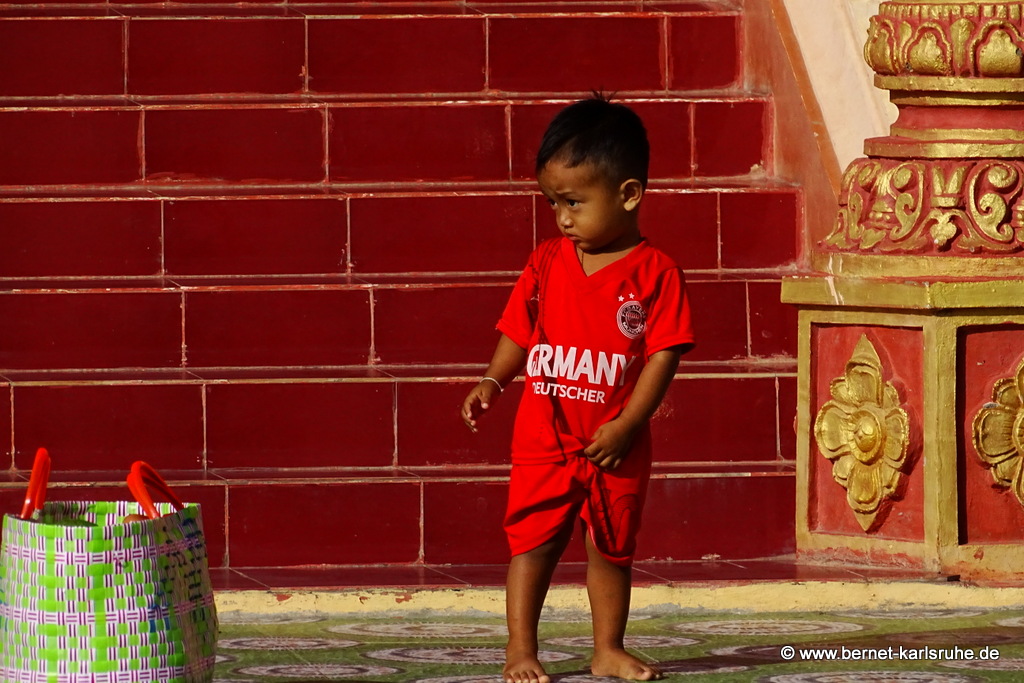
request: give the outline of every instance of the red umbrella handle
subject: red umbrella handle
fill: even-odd
[[[154,519],[160,516],[152,497],[150,486],[158,491],[178,510],[184,509],[185,505],[173,492],[159,473],[144,461],[136,461],[132,465],[127,481],[129,489],[148,517]]]
[[[39,448],[36,453],[26,495],[20,517],[24,520],[28,520],[35,510],[40,510],[44,506],[51,464],[48,452],[45,448]]]

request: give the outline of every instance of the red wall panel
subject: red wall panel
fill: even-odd
[[[375,350],[383,363],[485,363],[489,360],[500,337],[495,327],[511,291],[510,285],[488,287],[433,287],[401,289],[381,289],[375,292]]]
[[[221,17],[197,19],[160,19],[134,18],[129,22],[128,61],[128,93],[150,95],[221,93],[291,93],[301,91],[304,85],[305,55],[305,23],[300,17],[286,17],[243,19]]]
[[[151,180],[216,180],[262,182],[321,182],[325,179],[324,111],[318,108],[293,106],[289,107],[243,108],[165,109],[146,111],[145,156],[147,178]]]
[[[355,198],[350,201],[351,257],[355,273],[455,273],[522,270],[534,243],[534,219],[533,196],[522,195],[450,196],[403,196]],[[421,244],[430,244],[429,248],[414,248]]]
[[[505,180],[509,177],[504,105],[492,104],[441,106],[373,106],[332,107],[330,130],[330,180],[335,181],[382,182],[400,181]]]
[[[644,525],[638,536],[638,560],[658,559],[694,560],[713,553],[725,559],[760,557],[791,553],[795,550],[795,497],[794,476],[722,477],[658,479],[652,480],[646,505]]]
[[[125,20],[119,17],[91,17],[84,20],[31,18],[0,22],[0,44],[5,52],[4,67],[0,72],[0,92],[5,96],[110,95],[124,93],[123,40]]]
[[[0,130],[4,130],[4,144],[0,146],[0,185],[33,185],[111,183],[128,183],[141,179],[141,162],[138,143],[142,111],[130,109],[61,109],[57,110],[0,110]]]
[[[144,276],[159,273],[161,266],[161,227],[160,204],[155,201],[101,201],[54,201],[0,202],[0,267],[0,277],[123,276]]]
[[[975,448],[972,437],[974,420],[985,405],[993,401],[992,391],[995,383],[1006,378],[1015,377],[1024,347],[1024,330],[1013,325],[1000,328],[970,329],[963,333],[960,341],[962,361],[963,382],[958,391],[964,396],[959,409],[961,426],[959,430],[962,490],[960,496],[961,531],[963,543],[1006,543],[1019,542],[1024,536],[1024,509],[1010,487],[999,486]]]
[[[313,19],[309,20],[309,62],[311,91],[322,93],[439,93],[480,92],[484,86],[485,42],[483,17],[399,18],[360,17]]]
[[[474,434],[464,425],[460,416],[462,401],[476,382],[471,380],[463,382],[429,382],[409,381],[398,383],[397,419],[398,439],[398,464],[402,467],[461,465],[486,465],[509,466],[513,422],[523,387],[521,383],[514,383],[507,387],[485,416],[481,419],[478,431]]]
[[[368,293],[360,290],[312,290],[285,291],[230,291],[190,292],[186,294],[185,334],[189,365],[195,367],[212,367],[342,365],[363,364],[367,363],[370,344],[370,319]]]
[[[292,566],[316,564],[414,563],[420,556],[420,485],[413,483],[378,483],[297,485],[255,484],[229,486],[228,534],[231,565],[236,567],[255,566]]]
[[[763,101],[710,101],[696,103],[694,113],[694,150],[695,176],[704,177],[743,175],[757,173],[766,168],[767,152],[765,144],[766,128],[766,107]]]
[[[17,386],[14,393],[15,410],[14,415],[16,458],[19,469],[30,469],[37,448],[46,447],[50,452],[55,470],[121,471],[126,476],[131,463],[141,458],[160,470],[198,469],[202,466],[203,443],[203,411],[202,388],[194,384],[117,385]]]
[[[489,88],[517,92],[587,92],[598,90],[610,93],[621,90],[659,90],[665,87],[661,36],[662,20],[654,17],[524,17],[510,18],[501,17],[491,19],[489,40],[490,58]],[[558,67],[570,63],[571,69]]]
[[[212,384],[207,388],[206,411],[206,438],[209,466],[216,468],[272,468],[389,467],[394,463],[395,453],[393,406],[393,386],[390,382],[310,383],[268,383]]]
[[[333,198],[263,199],[257,197],[232,200],[168,201],[165,206],[164,238],[166,269],[170,275],[238,275],[340,273],[345,271],[347,222],[345,201]]]
[[[738,44],[740,16],[698,16],[690,15],[669,18],[670,70],[669,87],[673,89],[696,90],[727,88],[735,85],[739,77],[740,59]]]
[[[151,367],[165,368],[179,366],[181,361],[181,294],[174,292],[153,291],[133,293],[50,293],[26,295],[0,294],[0,319],[4,320],[6,334],[0,342],[0,368],[35,369]]]

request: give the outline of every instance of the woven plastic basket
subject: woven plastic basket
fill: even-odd
[[[139,511],[139,503],[94,501],[46,502],[30,521],[11,515],[4,516],[0,563],[0,680],[24,683],[88,683],[159,681],[163,683],[212,682],[218,626],[199,505],[157,505],[158,518],[124,523],[125,516]]]

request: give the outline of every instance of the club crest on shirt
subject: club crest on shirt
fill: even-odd
[[[640,302],[631,299],[622,303],[617,312],[616,317],[619,328],[622,333],[630,339],[634,339],[638,337],[644,332],[646,324],[646,313]]]

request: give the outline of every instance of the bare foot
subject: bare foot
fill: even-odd
[[[550,683],[550,679],[534,652],[516,652],[507,650],[506,662],[503,672],[503,678],[506,683]]]
[[[610,677],[616,677],[628,680],[643,681],[661,680],[665,677],[657,666],[642,661],[622,649],[608,649],[610,650],[595,651],[591,666],[591,671],[595,676]]]

